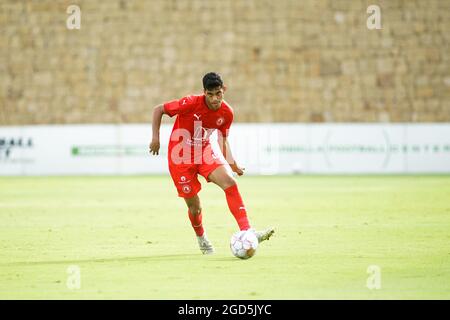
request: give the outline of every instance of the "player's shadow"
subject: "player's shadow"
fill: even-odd
[[[76,259],[58,260],[36,261],[20,261],[14,262],[0,263],[0,267],[17,266],[31,266],[53,264],[71,264],[96,263],[137,262],[144,262],[167,261],[172,261],[189,260],[197,257],[198,259],[199,255],[197,254],[175,254],[173,255],[155,255],[149,256],[127,257],[95,258],[97,259]]]

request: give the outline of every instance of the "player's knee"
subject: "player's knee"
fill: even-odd
[[[231,176],[227,176],[222,182],[222,186],[223,190],[225,190],[232,186],[233,186],[237,183],[235,179]]]
[[[189,210],[192,215],[197,215],[201,213],[202,208],[200,206],[196,205],[191,205],[190,207],[189,205]]]

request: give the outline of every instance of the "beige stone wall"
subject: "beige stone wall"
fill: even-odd
[[[135,123],[150,122],[152,106],[187,94],[201,92],[201,77],[208,71],[220,71],[229,88],[226,98],[234,107],[237,121],[276,122],[450,122],[450,63],[449,59],[450,17],[450,0],[222,0],[83,0],[60,1],[54,0],[0,0],[0,125],[59,123]],[[66,29],[67,7],[76,3],[81,9],[81,30]],[[371,3],[381,7],[381,30],[368,30],[366,23],[369,14],[365,11]]]

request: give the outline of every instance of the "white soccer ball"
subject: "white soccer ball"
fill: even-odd
[[[244,231],[239,231],[233,234],[231,238],[230,245],[231,250],[233,255],[241,259],[247,259],[252,257],[256,252],[258,245],[258,240],[254,231],[250,230]]]

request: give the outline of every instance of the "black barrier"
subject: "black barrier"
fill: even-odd
[[[267,300],[138,300],[72,300],[68,301],[52,300],[48,301],[40,300],[11,300],[9,301],[0,301],[0,308],[5,315],[9,313],[16,317],[28,313],[35,318],[39,315],[54,316],[58,318],[96,316],[105,316],[110,314],[119,319],[210,319],[314,319],[318,318],[335,319],[339,317],[363,319],[364,318],[375,318],[384,319],[394,315],[405,317],[410,316],[425,316],[429,317],[434,313],[446,314],[449,306],[449,300],[429,300],[425,301],[397,300],[378,301],[358,300]]]

